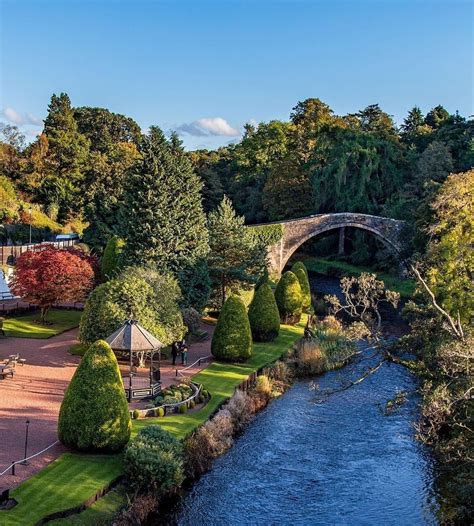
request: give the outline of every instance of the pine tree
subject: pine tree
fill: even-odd
[[[48,107],[48,115],[44,122],[44,130],[48,143],[47,163],[50,174],[44,179],[40,196],[47,205],[55,204],[59,206],[59,218],[63,220],[72,216],[80,208],[82,201],[84,174],[87,168],[89,155],[89,141],[78,130],[70,100],[67,94],[62,93],[58,96],[54,94]]]
[[[201,198],[202,183],[193,171],[191,164],[176,136],[168,142],[159,128],[152,127],[148,136],[144,137],[140,149],[142,157],[126,181],[121,212],[119,230],[126,243],[123,253],[123,260],[126,265],[135,265],[155,263],[162,270],[169,270],[175,273],[186,267],[191,266],[208,253],[208,238]]]
[[[244,218],[237,216],[229,199],[225,196],[218,208],[209,214],[208,223],[210,243],[210,252],[208,258],[208,262],[214,290],[217,294],[218,305],[223,306],[228,291],[237,292],[239,287],[246,287],[257,282],[258,278],[265,266],[265,260],[266,254],[265,249],[252,235],[244,223]]]

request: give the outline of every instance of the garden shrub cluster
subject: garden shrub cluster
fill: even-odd
[[[140,431],[128,446],[124,456],[124,468],[130,485],[138,490],[145,491],[153,490],[159,494],[165,494],[180,486],[184,480],[183,444],[171,434],[157,426],[148,426]]]
[[[250,326],[246,308],[243,302],[235,296],[230,296],[224,304],[221,310],[211,344],[211,351],[214,357],[224,361],[239,362],[247,360],[251,356],[252,350],[252,338]]]
[[[272,290],[268,283],[263,283],[256,291],[248,311],[248,315],[252,333],[253,340],[264,342],[272,341],[278,336],[280,328],[280,319],[278,307]]]
[[[294,324],[298,323],[301,317],[303,307],[303,298],[300,283],[296,275],[292,271],[287,271],[282,276],[275,290],[275,297],[280,315],[281,322],[285,324]]]
[[[115,355],[107,343],[103,341],[97,341],[88,349],[80,363],[67,389],[61,406],[58,427],[59,440],[66,446],[85,451],[119,451],[126,445],[130,438],[131,424],[128,406],[118,365]]]

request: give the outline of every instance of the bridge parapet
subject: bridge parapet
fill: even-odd
[[[406,222],[383,217],[356,213],[334,213],[315,215],[293,220],[278,222],[283,225],[283,235],[279,243],[269,247],[268,256],[271,271],[279,275],[282,271],[292,254],[306,241],[315,236],[328,231],[348,227],[360,228],[372,233],[377,237],[396,254],[400,253],[401,247],[400,234]]]

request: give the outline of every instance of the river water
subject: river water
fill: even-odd
[[[417,397],[411,394],[406,403],[386,417],[382,407],[399,391],[413,392],[417,384],[411,373],[401,366],[385,363],[377,372],[358,385],[332,396],[324,403],[316,403],[315,393],[309,389],[311,380],[298,381],[286,394],[273,402],[259,414],[229,452],[215,461],[212,470],[201,478],[165,519],[166,524],[191,525],[310,525],[437,525],[432,462],[427,451],[414,437],[413,421],[417,418]],[[376,364],[378,359],[370,348],[365,348],[361,359],[341,370],[330,372],[313,380],[322,388],[335,388],[342,380],[358,378],[368,366]]]

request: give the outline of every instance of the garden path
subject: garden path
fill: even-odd
[[[57,440],[57,423],[60,407],[64,393],[80,361],[80,357],[71,355],[68,351],[71,346],[77,342],[78,329],[74,329],[48,339],[8,338],[0,338],[0,360],[7,358],[10,354],[17,353],[26,360],[25,366],[17,366],[14,378],[8,378],[0,381],[0,472],[6,469],[11,463],[24,457],[26,420],[30,420],[27,456],[39,452]],[[10,475],[10,471],[0,478],[0,490],[13,487],[34,474],[67,450],[60,443],[43,454],[29,461],[29,466],[17,465],[15,476]],[[214,326],[203,323],[202,328],[208,332],[209,337],[203,341],[190,345],[188,363],[191,364],[199,358],[210,354],[210,345]],[[176,368],[169,359],[162,361],[161,371],[162,385],[167,386],[176,382]],[[191,376],[209,365],[209,361],[193,367],[186,371],[186,376]]]

